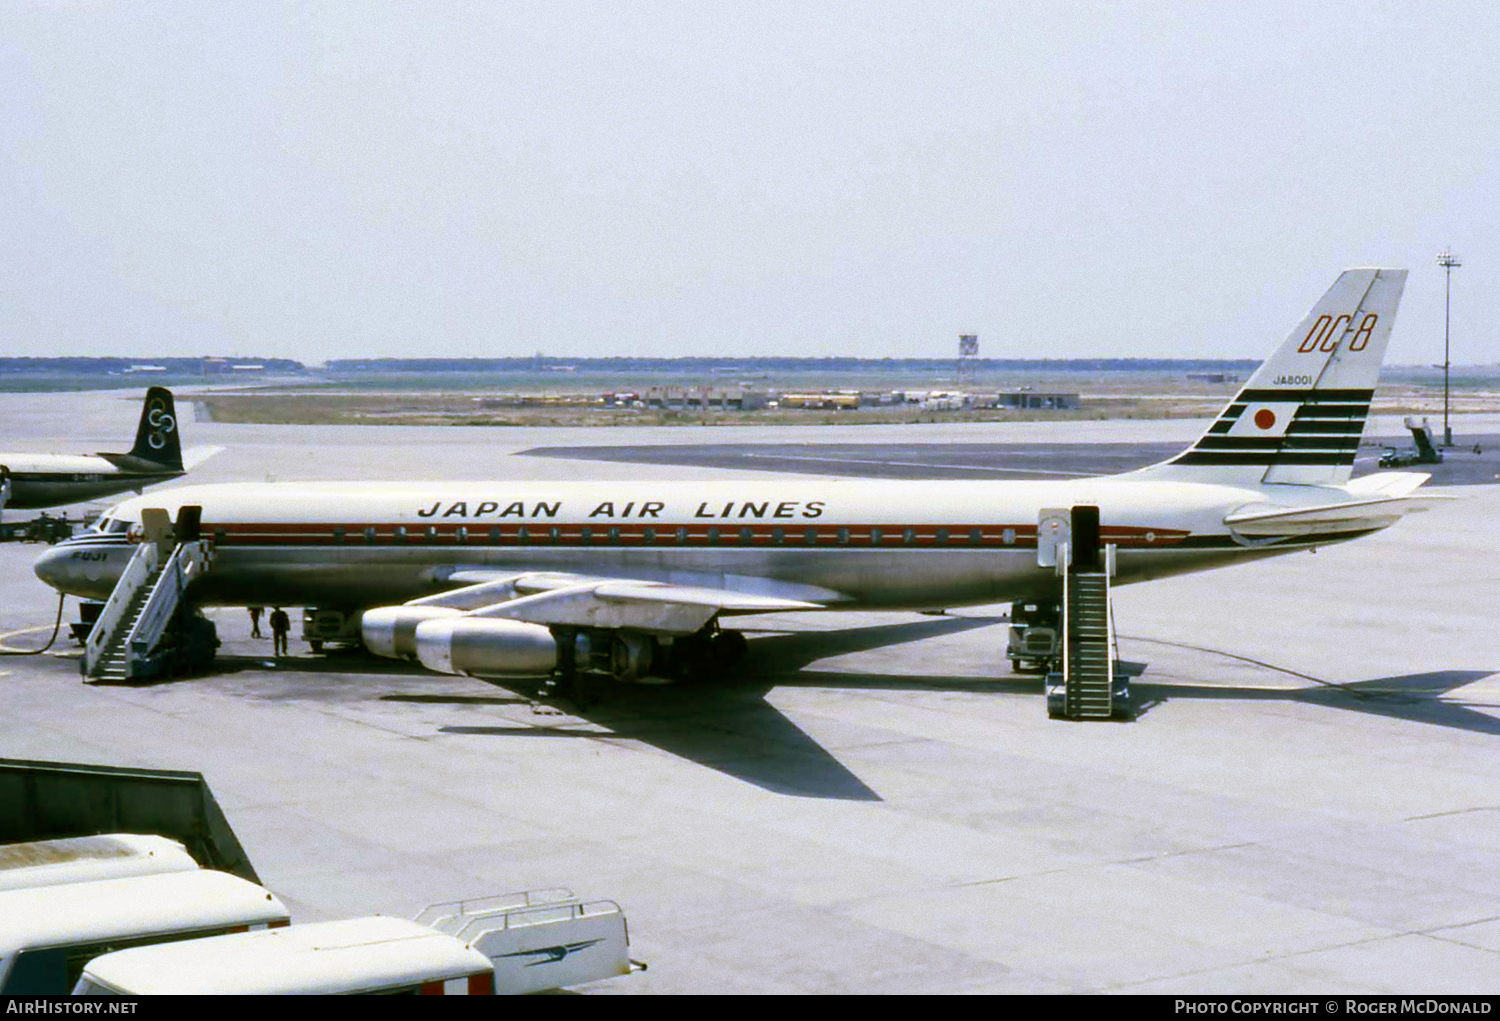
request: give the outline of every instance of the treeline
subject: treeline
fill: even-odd
[[[19,373],[119,374],[140,366],[160,367],[165,372],[153,373],[136,371],[141,375],[200,375],[231,371],[231,365],[258,365],[268,372],[300,372],[305,370],[302,362],[281,358],[242,357],[226,358],[209,356],[164,358],[147,356],[123,357],[0,357],[0,372]]]
[[[477,373],[527,372],[569,370],[611,373],[643,372],[718,373],[784,371],[833,372],[844,371],[954,371],[956,359],[915,359],[835,357],[811,358],[781,357],[745,358],[719,357],[648,358],[626,357],[596,358],[516,357],[508,358],[405,358],[337,359],[327,362],[327,371],[335,373]],[[1251,372],[1260,365],[1258,360],[1114,358],[1078,359],[1017,359],[977,358],[968,362],[978,370],[1216,372]]]

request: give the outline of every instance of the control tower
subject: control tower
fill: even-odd
[[[965,335],[959,337],[957,376],[959,385],[971,384],[974,379],[979,350],[978,335]]]

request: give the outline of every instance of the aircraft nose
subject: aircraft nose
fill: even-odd
[[[52,548],[42,554],[34,564],[34,572],[41,581],[59,591],[63,591],[67,574],[66,563],[68,555],[67,551],[57,548]]]

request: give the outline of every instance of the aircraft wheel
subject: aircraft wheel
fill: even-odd
[[[324,645],[323,641],[314,639],[315,640],[309,640],[309,646],[311,651],[316,654],[322,652]]]
[[[737,631],[721,631],[715,639],[713,645],[714,656],[718,666],[726,668],[733,665],[743,658],[748,648],[748,642],[742,633]]]
[[[1046,704],[1049,718],[1056,719],[1066,719],[1066,700],[1065,691],[1060,674],[1050,674],[1047,679],[1046,686]]]

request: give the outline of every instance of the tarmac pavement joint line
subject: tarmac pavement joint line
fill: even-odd
[[[1495,955],[1500,963],[1500,954],[1483,947],[1431,935],[1432,930],[1394,931],[1386,935],[1366,938],[1278,954],[1270,953],[1243,963],[1252,964],[1290,961],[1332,951],[1368,947],[1408,937],[1420,937],[1430,939],[1437,943],[1446,943]],[[1203,968],[1167,976],[1157,976],[1138,982],[1124,983],[1099,987],[1102,991],[1127,989],[1142,985],[1222,971],[1223,967]],[[1481,924],[1491,919],[1478,919],[1461,925]],[[1373,988],[1376,992],[1388,991]]]
[[[1367,692],[1350,688],[1349,684],[1329,681],[1291,669],[1246,656],[1215,649],[1184,643],[1133,635],[1118,635],[1117,639],[1174,647],[1186,650],[1206,653],[1243,662],[1309,681],[1322,686],[1343,690],[1358,698],[1369,697]]]
[[[1461,929],[1470,929],[1476,926],[1493,924],[1500,921],[1500,916],[1493,916],[1460,923],[1456,923],[1424,930],[1423,934],[1431,936],[1436,939],[1444,940],[1468,947],[1494,953],[1498,950],[1494,947],[1438,934],[1448,930]]]
[[[1500,806],[1487,806],[1476,806],[1422,815],[1411,816],[1403,818],[1400,822],[1409,822],[1453,816],[1476,812],[1489,811],[1500,811]]]

